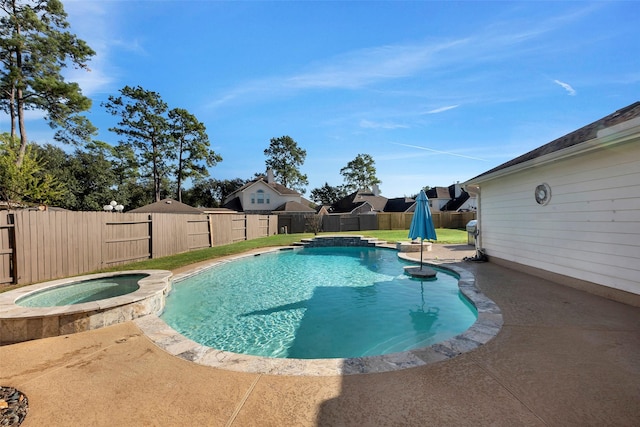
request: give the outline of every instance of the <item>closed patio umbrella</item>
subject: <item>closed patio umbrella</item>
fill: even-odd
[[[408,237],[412,239],[421,238],[420,259],[420,271],[423,267],[423,243],[424,239],[433,240],[437,240],[436,233],[428,203],[428,199],[423,189],[421,191],[416,200],[416,205],[413,218],[411,223]]]

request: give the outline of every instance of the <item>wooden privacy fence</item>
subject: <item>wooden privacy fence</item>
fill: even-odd
[[[172,214],[122,214],[97,212],[37,211],[1,211],[0,216],[0,285],[14,283],[25,284],[82,274],[100,269],[151,258],[158,258],[188,251],[271,235],[277,233],[277,218],[273,215],[222,214],[196,215]]]
[[[373,230],[396,230],[409,229],[414,213],[388,213],[372,213],[352,215],[348,214],[329,214],[321,215],[322,226],[320,231],[327,232],[360,231]],[[278,214],[278,232],[296,233],[313,232],[310,226],[313,218],[317,218],[316,214]],[[476,218],[476,212],[433,212],[432,216],[435,228],[465,228],[469,221]]]
[[[439,228],[460,229],[465,228],[467,223],[471,220],[476,218],[476,212],[460,212],[439,211],[431,213],[435,228]],[[413,216],[413,212],[407,213],[377,213],[379,231],[380,230],[409,229]]]

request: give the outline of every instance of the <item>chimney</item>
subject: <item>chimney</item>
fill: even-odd
[[[460,197],[462,193],[462,189],[460,183],[460,181],[457,181],[455,185],[455,191],[454,189],[455,197],[455,198],[459,198]]]
[[[267,183],[270,184],[274,183],[275,182],[274,177],[273,170],[269,168],[268,170],[267,168]]]
[[[379,186],[377,184],[373,184],[375,185],[372,185],[372,192],[374,196],[379,196],[380,194]]]

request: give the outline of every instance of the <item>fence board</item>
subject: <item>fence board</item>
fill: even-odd
[[[106,222],[104,224],[104,251],[102,265],[107,266],[120,265],[150,258],[152,253],[151,246],[151,242],[152,238],[150,230],[151,219],[148,214],[129,214],[105,213]]]
[[[235,215],[228,214],[210,215],[212,225],[212,246],[218,246],[228,244],[233,242],[233,218]]]
[[[192,219],[187,219],[188,241],[188,250],[192,250],[210,247],[210,240],[209,221],[208,217],[198,216]]]
[[[96,271],[102,268],[154,257],[165,256],[200,248],[225,244],[274,234],[278,233],[278,217],[273,215],[217,214],[204,215],[134,214],[94,212],[43,211],[11,211],[0,216],[0,225],[6,225],[8,217],[12,217],[13,227],[0,227],[0,284],[11,282],[22,284],[32,283]],[[9,228],[13,234],[9,237]]]
[[[0,284],[10,284],[14,282],[15,278],[15,246],[13,243],[15,240],[14,236],[15,232],[14,221],[13,215],[8,213],[3,213],[0,217]]]
[[[235,242],[245,240],[246,234],[246,227],[247,219],[246,215],[232,215],[232,242]]]

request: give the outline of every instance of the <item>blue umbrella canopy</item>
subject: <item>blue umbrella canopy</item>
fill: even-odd
[[[416,205],[413,218],[411,223],[408,237],[412,239],[416,239],[418,238],[430,240],[437,240],[436,233],[428,203],[428,199],[423,189],[416,199]]]
[[[423,189],[416,199],[416,205],[413,218],[411,224],[408,237],[412,239],[421,238],[420,257],[420,270],[422,273],[423,267],[423,243],[424,239],[433,240],[437,240],[435,229],[431,215],[427,197]]]

